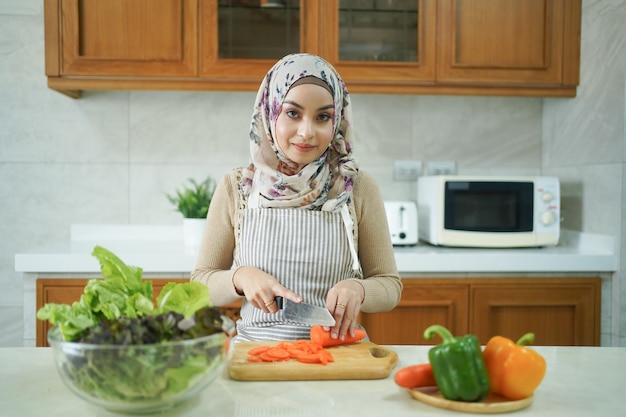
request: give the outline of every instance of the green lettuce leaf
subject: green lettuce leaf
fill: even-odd
[[[57,324],[65,340],[75,340],[79,338],[84,330],[94,325],[97,321],[92,312],[82,301],[75,302],[71,305],[64,304],[48,303],[38,310],[37,317],[40,320],[46,320],[53,324]]]
[[[96,246],[91,254],[99,260],[101,267],[101,272],[106,281],[116,288],[121,289],[128,293],[140,292],[144,290],[142,283],[142,276],[143,270],[138,267],[127,265],[118,257],[110,251],[100,246]],[[150,294],[145,295],[152,296],[150,285]]]
[[[204,307],[211,305],[209,298],[209,292],[207,286],[198,282],[192,281],[185,283],[169,283],[163,287],[156,301],[158,311],[163,312],[172,311],[182,314],[186,317],[192,316],[195,312]]]

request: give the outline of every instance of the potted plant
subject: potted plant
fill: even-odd
[[[181,189],[176,190],[175,195],[166,194],[167,198],[183,216],[183,233],[186,246],[198,246],[201,240],[205,225],[207,215],[215,189],[216,184],[213,178],[209,176],[203,182],[198,182],[192,178],[187,179],[191,186],[185,186]]]

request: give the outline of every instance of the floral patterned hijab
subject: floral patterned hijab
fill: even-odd
[[[352,155],[353,131],[351,124],[352,116],[349,96],[343,80],[330,64],[318,56],[307,54],[293,54],[285,57],[276,63],[269,71],[262,82],[258,91],[252,118],[250,134],[251,163],[243,172],[241,187],[251,207],[296,207],[314,210],[333,211],[341,209],[350,199],[355,177],[358,172],[358,164]],[[319,84],[321,80],[332,94],[335,109],[334,136],[327,149],[319,158],[299,169],[300,165],[288,159],[279,148],[275,140],[275,125],[286,95],[295,82],[306,77],[315,77],[314,83]]]

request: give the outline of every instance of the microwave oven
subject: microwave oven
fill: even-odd
[[[558,244],[560,231],[560,186],[558,178],[542,176],[481,176],[421,176],[417,182],[419,237],[421,241],[440,246],[498,248],[550,246]]]

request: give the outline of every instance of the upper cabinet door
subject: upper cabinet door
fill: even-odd
[[[254,90],[274,63],[286,55],[299,52],[316,52],[317,48],[316,26],[318,19],[318,1],[302,0],[284,0],[272,2],[265,0],[201,0],[201,24],[200,41],[201,61],[200,76],[207,79],[219,80],[225,88]]]
[[[351,91],[378,92],[401,92],[404,84],[433,83],[435,79],[436,45],[437,0],[326,0],[321,3],[319,31],[321,53],[341,74]]]
[[[61,0],[61,2],[47,1],[47,10],[60,16],[60,27],[56,25],[57,33],[46,30],[46,42],[53,36],[61,37],[58,43],[62,45],[58,59],[47,59],[47,75],[78,76],[87,75],[91,76],[164,77],[182,77],[197,76],[197,52],[196,48],[198,0]]]
[[[440,9],[438,82],[449,83],[461,83],[505,85],[543,85],[572,86],[578,84],[578,51],[580,35],[580,6],[574,8],[576,1],[565,0],[440,0]]]

